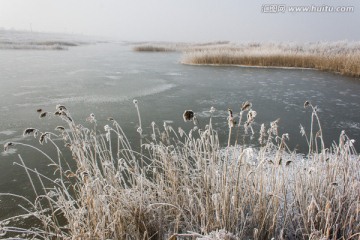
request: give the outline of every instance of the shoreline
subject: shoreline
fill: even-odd
[[[197,66],[205,66],[224,67],[235,67],[250,68],[254,68],[273,69],[280,69],[297,70],[309,70],[320,71],[320,69],[312,68],[295,67],[291,67],[271,66],[251,65],[232,64],[201,64],[191,63],[179,62],[184,65]],[[338,74],[341,74],[339,71]],[[334,73],[336,73],[335,71]]]
[[[331,71],[314,68],[295,67],[275,66],[269,66],[251,65],[231,64],[208,64],[202,63],[204,64],[189,63],[181,62],[179,63],[183,65],[196,66],[202,66],[221,67],[235,67],[246,68],[265,69],[274,69],[293,70],[297,70],[318,71],[325,72],[337,75],[348,77],[353,79],[360,80],[360,76],[353,76],[348,74],[344,74],[340,72]]]

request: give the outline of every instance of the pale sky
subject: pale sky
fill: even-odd
[[[311,41],[360,40],[360,0],[250,0],[246,1],[236,0],[122,0],[0,0],[0,28],[22,30],[30,30],[44,32],[57,32],[112,37],[122,40],[149,41],[216,41],[220,40],[239,41]],[[354,6],[354,12],[348,13],[323,12],[301,13],[291,13],[287,10],[283,13],[262,13],[262,5],[274,3],[286,5],[286,10],[290,6]]]

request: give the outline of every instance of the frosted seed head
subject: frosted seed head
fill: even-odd
[[[42,118],[45,118],[47,116],[47,112],[41,112],[39,116],[40,120]]]
[[[242,104],[241,111],[247,111],[251,109],[252,105],[252,103],[248,101],[246,101],[246,102]]]
[[[65,128],[61,126],[57,126],[55,129],[55,130],[60,131],[64,131],[65,129]]]
[[[8,152],[7,151],[10,147],[15,145],[15,144],[11,142],[8,142],[4,144],[4,152]]]
[[[68,109],[63,105],[59,104],[57,105],[56,106],[56,110],[59,111],[65,111]]]
[[[305,136],[306,133],[304,128],[300,123],[300,132],[302,136]]]
[[[216,109],[212,106],[210,109],[210,113],[214,113]]]
[[[232,115],[228,117],[228,124],[229,128],[231,128],[235,127],[236,123],[236,122],[232,116]]]
[[[285,139],[289,140],[289,135],[290,134],[286,133],[282,135],[282,138]]]
[[[44,132],[46,133],[43,133],[40,135],[39,142],[41,145],[45,142],[47,142],[47,138],[48,138],[50,133],[48,132]]]
[[[95,115],[96,114],[92,113],[89,115],[90,116],[86,118],[86,122],[87,121],[91,123],[96,122]]]
[[[23,133],[23,136],[29,135],[33,133],[34,133],[35,136],[35,131],[38,131],[34,128],[26,128]]]
[[[185,110],[183,114],[183,118],[185,122],[193,120],[194,116],[194,112],[191,110]]]
[[[138,104],[138,100],[136,99],[134,99],[133,102],[136,106]]]
[[[310,106],[310,102],[309,101],[305,101],[304,104],[304,108],[308,108],[306,107]]]
[[[256,111],[250,110],[247,115],[247,122],[249,122],[249,123],[253,122],[255,117],[256,117],[257,113]]]
[[[109,125],[105,125],[104,128],[105,131],[110,131],[111,127],[110,129]]]
[[[138,127],[137,130],[138,133],[141,134],[142,134],[142,130],[143,131],[141,127]]]

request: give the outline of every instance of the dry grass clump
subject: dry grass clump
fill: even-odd
[[[19,42],[15,41],[4,41],[0,40],[0,49],[4,49],[23,50],[68,50],[68,47],[73,47],[78,46],[83,43],[65,41],[37,41],[39,42],[34,41],[26,42],[28,41],[23,41]]]
[[[176,51],[176,49],[169,47],[162,46],[150,45],[139,45],[141,46],[136,46],[132,49],[135,51],[140,52],[171,52]]]
[[[84,44],[88,44],[94,41],[90,41],[90,38],[86,38],[78,36],[69,35],[33,32],[20,31],[4,30],[0,30],[0,49],[17,50],[67,50],[72,47],[79,46]]]
[[[196,126],[188,132],[181,129],[177,131],[166,122],[162,128],[152,122],[150,140],[144,137],[139,113],[139,137],[142,143],[141,153],[135,151],[119,124],[113,119],[100,131],[88,129],[74,122],[66,108],[57,109],[57,115],[65,121],[67,127],[57,128],[76,163],[76,170],[64,163],[60,153],[57,161],[45,155],[57,170],[58,177],[54,182],[34,170],[29,170],[21,159],[26,172],[34,171],[39,180],[52,182],[53,188],[42,188],[34,187],[37,197],[34,203],[26,200],[30,206],[27,211],[43,223],[43,229],[33,230],[16,229],[5,224],[8,220],[0,221],[0,232],[5,236],[10,232],[20,232],[39,239],[191,239],[358,239],[360,234],[360,159],[353,146],[353,142],[342,132],[338,143],[326,149],[322,140],[322,131],[315,108],[308,102],[304,105],[311,110],[311,128],[308,133],[301,129],[309,145],[309,153],[305,156],[289,151],[286,144],[288,134],[278,134],[277,121],[261,126],[259,138],[261,147],[256,149],[229,143],[236,142],[239,136],[254,134],[252,124],[256,116],[251,104],[247,102],[240,109],[240,118],[235,120],[229,112],[229,128],[237,131],[236,138],[230,134],[227,148],[220,147],[217,132],[213,129],[211,116],[208,124],[202,129]],[[51,137],[51,133],[47,133],[44,140],[55,146],[55,151],[59,151]],[[96,126],[96,118],[92,113],[87,120]],[[65,219],[65,224],[58,223],[60,216]],[[17,143],[10,143],[6,147],[16,147]],[[138,111],[138,102],[133,101]],[[0,194],[4,198],[10,194]],[[210,114],[216,110],[211,107]]]
[[[144,52],[172,52],[176,51],[181,52],[190,50],[201,49],[208,47],[216,47],[227,46],[231,43],[227,41],[215,41],[217,42],[196,43],[188,43],[178,42],[174,43],[170,42],[143,42],[135,43],[137,44],[133,47],[133,51]]]
[[[237,44],[230,44],[226,46],[216,46],[196,47],[185,52],[182,62],[186,64],[234,65],[270,67],[311,68],[326,71],[338,73],[349,76],[360,77],[360,43],[337,42],[332,43],[319,43],[297,44],[264,44],[256,43],[235,45]]]

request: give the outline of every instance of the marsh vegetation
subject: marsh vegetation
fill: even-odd
[[[11,194],[1,194],[1,198],[9,197],[23,199],[27,217],[31,215],[42,223],[42,228],[23,229],[10,226],[21,215],[0,221],[0,232],[3,237],[9,234],[20,234],[24,237],[71,239],[182,239],[191,238],[208,239],[212,236],[221,236],[227,239],[324,239],[358,239],[360,230],[359,206],[360,202],[360,159],[354,148],[354,141],[343,132],[333,146],[324,146],[323,133],[317,112],[318,108],[309,102],[304,102],[311,120],[311,129],[300,129],[308,145],[307,154],[298,154],[287,147],[288,133],[279,133],[278,120],[263,124],[258,130],[252,125],[257,115],[249,101],[242,104],[238,118],[233,115],[233,110],[228,110],[229,139],[227,148],[220,146],[217,132],[212,123],[212,115],[218,110],[210,108],[206,126],[198,126],[197,114],[190,110],[184,111],[184,120],[194,125],[189,132],[165,122],[162,126],[152,123],[147,138],[144,133],[138,102],[134,100],[135,110],[138,114],[137,130],[139,142],[129,141],[124,131],[115,119],[109,118],[109,124],[102,127],[98,125],[95,115],[91,114],[86,120],[93,125],[93,129],[86,128],[74,121],[65,106],[58,105],[54,114],[63,120],[65,125],[56,127],[56,134],[35,129],[26,129],[23,135],[34,135],[43,144],[51,144],[59,159],[54,159],[43,153],[56,173],[56,179],[52,180],[37,171],[26,167],[26,156],[20,157],[22,166],[28,175],[34,174],[41,187],[32,184],[36,197],[35,201]],[[236,144],[238,138],[245,135],[259,140],[259,148]],[[72,159],[64,159],[60,149],[64,143],[71,155]],[[12,142],[4,145],[5,149],[25,146],[21,143]],[[61,137],[63,142],[52,139]],[[43,151],[31,146],[34,151]]]

